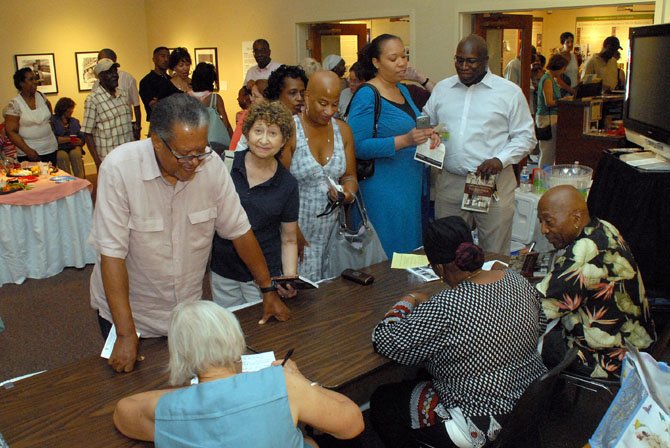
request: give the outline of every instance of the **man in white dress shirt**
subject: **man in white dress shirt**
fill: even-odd
[[[244,83],[245,87],[250,80],[268,79],[271,73],[278,68],[281,64],[278,63],[271,60],[271,52],[269,42],[264,39],[257,39],[253,44],[253,54],[257,64],[249,69],[245,77]]]
[[[454,215],[462,216],[470,225],[477,224],[480,245],[487,251],[505,254],[510,253],[511,231],[515,205],[514,192],[517,184],[512,165],[519,162],[536,144],[533,121],[531,117],[526,99],[518,86],[488,71],[488,51],[485,40],[475,35],[469,35],[458,44],[455,60],[456,75],[439,82],[434,89],[423,111],[431,117],[431,123],[445,125],[450,137],[445,141],[446,151],[443,169],[437,177],[435,206],[436,218]],[[497,200],[493,199],[488,213],[466,211],[461,209],[466,176],[468,172],[496,176]]]

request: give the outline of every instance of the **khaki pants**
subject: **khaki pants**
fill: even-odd
[[[262,296],[260,290],[254,281],[242,282],[223,277],[211,271],[211,288],[213,301],[224,308],[240,305],[247,303],[256,302],[262,300]]]
[[[441,171],[438,177],[436,187],[435,210],[436,218],[451,216],[461,216],[473,228],[475,224],[478,230],[479,244],[486,252],[492,252],[504,255],[510,255],[512,224],[515,208],[514,189],[518,186],[511,164],[500,172],[496,181],[498,200],[493,199],[488,213],[471,212],[461,209],[466,177],[450,173],[445,170]]]
[[[58,168],[84,180],[85,177],[82,148],[78,146],[68,151],[62,150],[57,150],[57,164]]]

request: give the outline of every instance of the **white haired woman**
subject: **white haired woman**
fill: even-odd
[[[245,350],[245,343],[239,323],[231,312],[208,300],[179,304],[173,311],[168,335],[170,384],[176,386],[187,384],[194,376],[198,376],[199,384],[185,387],[144,392],[127,397],[118,402],[114,415],[114,422],[119,431],[131,438],[155,442],[156,447],[167,446],[211,446],[224,447],[257,446],[308,447],[317,446],[312,440],[304,437],[296,426],[300,421],[342,439],[354,438],[364,429],[362,415],[357,405],[343,395],[314,385],[301,374],[294,362],[288,360],[283,369],[278,365],[251,373],[240,373],[241,365],[240,359]]]

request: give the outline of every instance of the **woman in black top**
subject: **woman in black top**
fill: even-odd
[[[253,105],[243,123],[243,132],[248,142],[249,150],[236,151],[231,173],[236,189],[267,263],[271,276],[297,276],[298,257],[297,252],[297,227],[299,203],[298,182],[277,160],[293,131],[293,119],[287,108],[278,102]],[[214,301],[224,307],[228,307],[261,300],[261,294],[251,274],[238,255],[232,242],[215,236],[211,261],[211,286]],[[294,296],[296,292],[279,288],[280,296]]]

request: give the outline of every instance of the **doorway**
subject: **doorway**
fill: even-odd
[[[333,54],[340,55],[345,61],[347,69],[357,60],[358,52],[370,41],[381,34],[387,33],[399,36],[405,44],[408,54],[411,43],[411,25],[409,16],[393,16],[351,20],[343,20],[327,22],[302,23],[297,25],[298,44],[297,48],[298,62],[307,57],[311,57],[321,62],[326,55]]]
[[[309,42],[308,47],[311,51],[311,57],[318,61],[322,61],[324,56],[331,54],[336,54],[344,57],[344,54],[350,55],[353,51],[355,55],[369,40],[368,27],[364,24],[324,23],[318,23],[309,25]]]
[[[530,98],[531,39],[533,23],[533,15],[516,15],[495,13],[475,14],[475,33],[487,41],[489,52],[489,68],[491,72],[499,76],[504,76],[504,72],[508,65],[518,58],[520,62],[518,82],[526,98]]]

